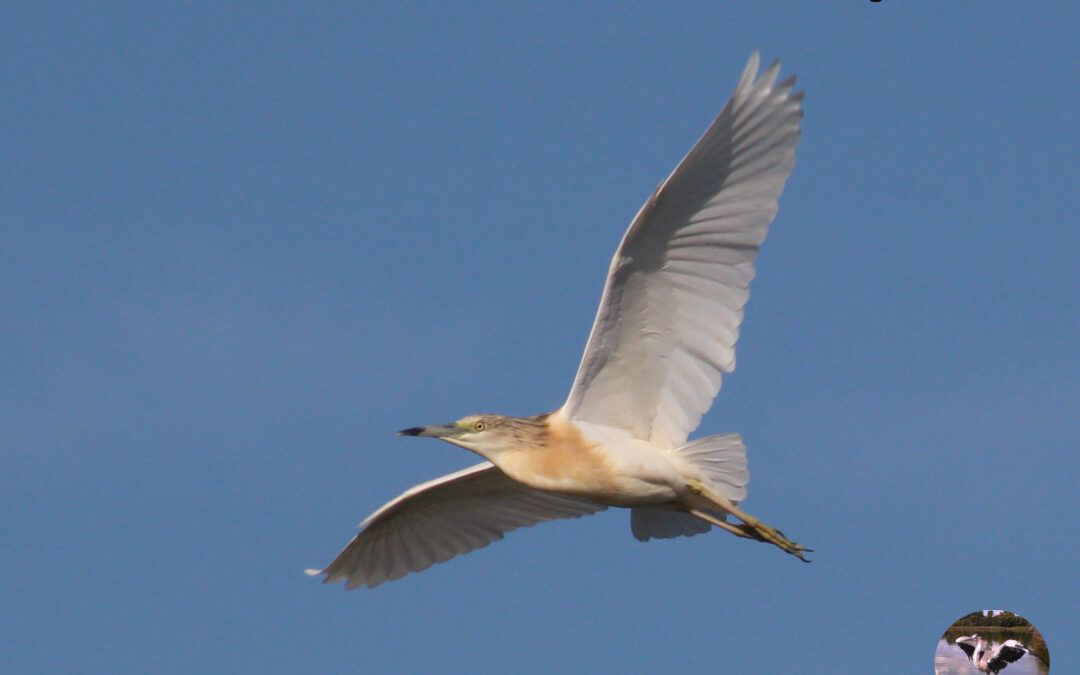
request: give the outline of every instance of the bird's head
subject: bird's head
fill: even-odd
[[[430,437],[437,438],[472,451],[491,461],[503,452],[534,446],[542,443],[545,436],[546,426],[543,422],[544,416],[533,418],[518,418],[489,414],[467,416],[451,424],[415,427],[399,431],[398,435]]]

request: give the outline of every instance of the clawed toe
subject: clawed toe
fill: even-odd
[[[736,527],[744,536],[766,543],[770,543],[780,548],[786,552],[797,557],[805,562],[811,562],[802,555],[814,550],[791,541],[780,531],[762,524],[751,525],[746,523],[742,523]]]

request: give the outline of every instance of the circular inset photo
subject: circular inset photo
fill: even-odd
[[[1049,672],[1049,654],[1045,641],[1037,629],[1024,618],[1005,610],[979,610],[960,618],[949,627],[939,640],[935,654],[935,675],[974,675],[980,673],[1006,673],[1010,675],[1044,675]]]

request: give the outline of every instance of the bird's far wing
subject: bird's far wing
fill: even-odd
[[[977,638],[971,637],[961,637],[956,640],[956,645],[962,649],[969,659],[973,657],[977,642]]]
[[[638,212],[613,259],[596,319],[564,411],[569,418],[628,430],[636,436],[670,448],[682,443],[697,425],[720,388],[722,374],[735,368],[734,349],[758,249],[777,210],[777,200],[792,168],[802,114],[802,93],[792,93],[794,77],[775,85],[780,63],[774,63],[757,79],[758,55],[753,53],[730,100],[700,140]]]
[[[413,487],[375,512],[361,524],[362,530],[324,570],[307,570],[310,575],[326,574],[325,584],[345,580],[349,589],[364,586],[373,587],[487,545],[502,538],[505,532],[559,518],[574,518],[604,510],[605,506],[577,498],[534,490],[513,480],[488,462]]]

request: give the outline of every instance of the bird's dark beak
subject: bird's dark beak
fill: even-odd
[[[454,435],[460,432],[461,428],[454,423],[442,425],[413,427],[399,431],[397,435],[408,436],[415,436],[441,438]]]

